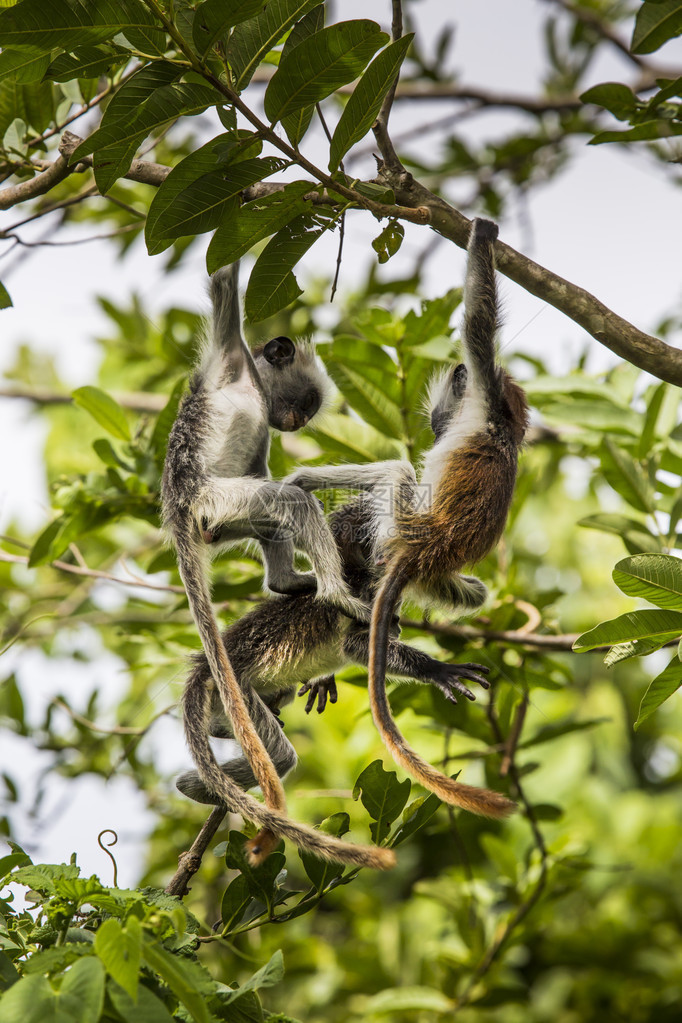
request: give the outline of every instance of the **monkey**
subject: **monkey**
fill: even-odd
[[[367,667],[369,656],[369,631],[365,624],[350,620],[330,603],[304,594],[269,600],[253,609],[223,632],[223,641],[244,692],[251,717],[280,775],[296,766],[297,756],[274,714],[299,684],[323,705],[327,690],[332,686],[333,672],[354,663]],[[372,599],[381,573],[374,560],[374,506],[368,495],[362,495],[330,515],[330,526],[343,560],[345,578],[352,593],[368,601]],[[438,687],[449,699],[456,690],[471,700],[475,698],[462,679],[488,687],[486,666],[475,664],[445,664],[398,640],[394,621],[388,646],[388,670],[391,675],[414,679]],[[215,786],[208,788],[197,770],[184,773],[175,783],[181,792],[198,802],[215,803]],[[210,685],[210,670],[205,654],[198,654],[185,689],[189,703],[194,707],[193,686],[201,693]],[[241,755],[221,765],[221,770],[243,788],[251,787],[257,782],[247,759]],[[232,732],[214,690],[210,734],[222,738],[231,737]]]
[[[408,588],[422,595],[472,611],[483,604],[487,591],[481,580],[461,574],[463,566],[481,561],[498,542],[506,522],[516,479],[518,455],[529,421],[528,405],[522,388],[495,361],[495,336],[499,325],[493,249],[499,231],[495,223],[477,217],[471,224],[465,286],[465,317],[462,332],[463,362],[447,371],[432,386],[430,400],[435,443],[425,456],[419,482],[410,463],[400,461],[354,466],[302,468],[284,481],[309,491],[331,486],[370,490],[375,500],[377,524],[376,557],[386,568],[373,605],[369,645],[368,684],[372,717],[394,759],[443,800],[485,816],[502,817],[513,811],[514,803],[499,794],[461,785],[430,766],[406,742],[392,717],[385,690],[391,618],[402,593]]]
[[[275,484],[268,477],[269,426],[286,431],[301,428],[320,409],[326,384],[324,374],[316,364],[312,346],[302,345],[297,350],[290,338],[278,337],[251,353],[242,337],[238,287],[238,263],[218,270],[211,280],[212,325],[169,437],[161,487],[163,521],[176,547],[179,571],[221,701],[266,799],[263,807],[218,773],[228,804],[267,828],[274,822],[297,828],[284,817],[286,805],[280,778],[250,718],[242,692],[223,645],[211,603],[207,569],[210,556],[242,539],[256,537],[263,548],[267,587],[274,592],[298,592],[316,587],[317,595],[351,615],[367,616],[367,607],[351,595],[343,579],[341,560],[317,499],[297,489]],[[185,730],[190,750],[209,784],[211,753],[201,711],[208,701],[195,687],[190,691],[197,700],[196,715],[185,698]],[[293,568],[294,549],[301,549],[309,558],[315,572],[299,574]],[[367,860],[389,862],[382,850],[359,850],[354,861],[366,854]],[[319,846],[325,838],[310,830]]]

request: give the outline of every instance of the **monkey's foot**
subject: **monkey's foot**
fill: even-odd
[[[490,688],[490,682],[482,676],[489,674],[490,667],[476,663],[464,663],[460,664],[443,664],[441,677],[433,680],[432,684],[436,686],[450,702],[457,703],[455,692],[456,691],[473,701],[477,698],[461,680],[462,678],[480,685],[485,689]]]
[[[334,674],[322,678],[304,683],[299,690],[297,696],[304,696],[307,692],[308,696],[305,708],[306,714],[309,714],[313,708],[317,699],[317,709],[318,713],[322,713],[326,706],[328,698],[331,704],[336,704],[338,695]]]

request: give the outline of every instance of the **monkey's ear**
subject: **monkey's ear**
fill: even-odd
[[[278,336],[267,343],[264,348],[262,353],[264,358],[272,365],[280,367],[284,367],[289,365],[293,362],[295,355],[295,347],[290,338],[283,336]]]

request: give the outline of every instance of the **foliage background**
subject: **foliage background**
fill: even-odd
[[[262,999],[269,1010],[301,1019],[437,1019],[516,1020],[678,1019],[682,1000],[680,948],[680,708],[675,698],[633,732],[640,696],[669,658],[660,653],[605,668],[600,655],[567,653],[573,636],[638,605],[611,584],[610,567],[626,553],[677,549],[676,522],[670,523],[680,478],[679,392],[622,363],[601,374],[587,373],[582,357],[556,377],[554,357],[525,352],[523,334],[507,353],[540,416],[524,457],[515,506],[504,542],[480,570],[494,597],[471,634],[428,627],[405,628],[404,637],[440,657],[485,660],[495,669],[493,701],[452,708],[422,686],[402,686],[393,691],[401,726],[420,749],[452,771],[464,766],[466,780],[520,789],[527,814],[499,826],[441,809],[400,848],[398,869],[386,876],[362,876],[326,896],[314,912],[204,945],[200,958],[216,981],[242,983],[282,949],[286,973]],[[81,406],[35,403],[46,426],[45,467],[54,508],[66,510],[78,549],[89,569],[120,574],[119,558],[158,592],[8,561],[1,564],[8,649],[0,709],[13,757],[6,763],[3,833],[28,845],[27,817],[38,832],[54,807],[54,778],[65,779],[64,800],[69,801],[72,779],[97,779],[96,800],[121,781],[149,827],[145,862],[131,882],[163,888],[206,814],[175,796],[171,780],[181,728],[172,714],[156,718],[180,693],[185,657],[198,643],[179,594],[162,588],[177,584],[171,557],[160,545],[154,501],[162,450],[158,413],[128,409],[109,433],[89,413]],[[327,305],[329,281],[310,275],[295,305],[257,327],[257,335],[314,332],[341,395],[325,426],[273,445],[272,473],[281,475],[302,458],[345,459],[417,456],[431,436],[415,412],[427,373],[447,356],[449,322],[457,322],[458,291],[420,306],[433,261],[424,230],[413,228],[400,259],[379,273],[372,264],[358,284]],[[541,111],[518,126],[440,126],[432,166],[412,152],[407,165],[433,189],[456,193],[460,210],[491,214],[503,224],[546,182],[559,182],[578,146],[614,122],[590,106],[577,112]],[[286,709],[286,726],[302,762],[288,786],[292,813],[306,821],[348,811],[356,838],[369,839],[367,812],[349,796],[359,772],[383,753],[367,713],[363,672],[344,672],[339,704],[311,721],[299,705]],[[168,396],[186,374],[198,321],[197,304],[149,309],[136,297],[104,301],[98,367],[83,382],[118,395]],[[626,12],[606,4],[582,5],[583,17],[566,16],[565,3],[545,37],[542,97],[575,96],[601,79],[594,69],[611,45],[606,29],[628,39]],[[59,230],[112,231],[110,259],[140,259],[132,243],[153,190],[120,180],[109,193],[130,209],[104,202],[59,208]],[[244,611],[260,586],[259,565],[238,554],[217,566],[215,599],[227,602],[225,620]],[[208,854],[186,903],[209,933],[226,887],[225,858]],[[69,393],[57,363],[25,346],[6,375],[11,388]],[[207,122],[185,120],[156,143],[152,158],[171,165],[206,141]],[[654,190],[664,178],[677,182],[674,143],[653,141],[642,154]],[[131,899],[108,913],[127,922],[138,913],[148,936],[168,942],[171,923]],[[4,552],[21,559],[42,531],[27,532],[20,514],[5,526]],[[647,327],[672,340],[679,330],[679,312],[648,299]],[[448,79],[432,40],[428,67],[406,65],[422,84]],[[197,246],[180,241],[164,257],[174,273],[197,262]],[[555,650],[524,644],[521,630],[530,622],[532,635],[559,636]],[[51,699],[40,702],[25,688],[37,665]],[[288,854],[289,884],[302,889],[309,883],[296,855]],[[256,1004],[221,1011],[221,1018],[259,1018]],[[69,178],[49,200],[72,198],[82,184]],[[94,530],[86,515],[104,497],[105,518]],[[86,722],[141,730],[141,734],[106,734]],[[80,719],[52,702],[56,678],[61,699]],[[451,259],[451,247],[441,243],[435,263]],[[98,679],[112,672],[118,697]],[[508,743],[507,782],[499,776]],[[418,29],[421,5],[409,5]],[[502,643],[491,632],[517,633]],[[35,787],[25,780],[39,763]],[[596,10],[603,32],[588,22]]]

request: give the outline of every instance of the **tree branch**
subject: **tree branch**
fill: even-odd
[[[30,387],[15,386],[10,388],[0,386],[0,398],[14,398],[27,400],[39,405],[54,405],[71,404],[73,400],[70,395],[40,387]],[[119,405],[130,410],[141,413],[158,413],[164,408],[168,400],[166,395],[150,393],[130,392],[111,392],[113,396]]]
[[[395,170],[402,170],[402,165],[397,155],[388,132],[388,121],[400,75],[398,73],[385,96],[375,123],[372,128],[380,152],[385,164]],[[401,38],[403,29],[403,20],[401,0],[392,0],[392,42]]]
[[[181,899],[189,892],[188,883],[199,869],[204,853],[223,821],[227,813],[226,806],[216,806],[207,819],[189,850],[181,853],[178,860],[179,866],[173,877],[165,889],[165,894],[174,895]]]
[[[561,311],[582,327],[598,341],[623,359],[661,379],[676,386],[682,386],[682,351],[640,330],[609,309],[592,294],[546,269],[501,241],[495,243],[496,268],[529,292]],[[379,171],[379,181],[392,188],[400,204],[428,209],[430,216],[430,227],[466,250],[471,222],[457,210],[406,173],[394,174],[385,166]]]

